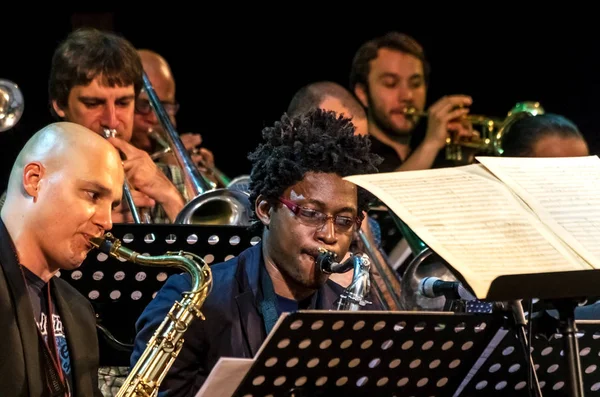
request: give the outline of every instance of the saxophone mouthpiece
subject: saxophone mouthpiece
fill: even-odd
[[[353,256],[351,255],[346,261],[342,262],[337,262],[337,254],[331,251],[322,248],[318,248],[320,253],[317,257],[316,262],[322,272],[327,274],[336,273],[344,273],[353,268]]]
[[[328,273],[328,274],[332,273],[332,268],[338,255],[331,251],[327,250],[323,248],[319,248],[319,254],[316,259],[316,262],[320,269],[324,273]]]
[[[111,233],[108,233],[101,237],[94,237],[90,238],[90,241],[93,246],[105,254],[110,255],[112,251],[113,247],[113,241],[115,240]]]

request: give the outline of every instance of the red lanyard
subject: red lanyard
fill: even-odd
[[[50,281],[46,284],[48,308],[47,325],[46,323],[47,331],[47,339],[49,343],[46,343],[51,353],[54,353],[53,358],[53,363],[57,369],[62,383],[65,384],[64,375],[62,368],[60,364],[60,358],[56,342],[54,330],[53,308],[51,296],[50,291]]]

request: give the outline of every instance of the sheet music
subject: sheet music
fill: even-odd
[[[202,387],[194,397],[228,397],[232,396],[239,386],[254,362],[254,359],[221,357],[211,371]]]
[[[512,158],[482,157],[477,159],[507,185],[516,192],[555,233],[596,268],[600,268],[600,159],[596,156],[569,158]]]
[[[485,299],[493,279],[502,275],[577,270],[590,270],[589,266],[541,223],[539,219],[505,186],[479,164],[463,167],[350,176],[345,178],[368,190],[380,199],[397,215],[430,247],[460,273],[471,287],[479,299]]]

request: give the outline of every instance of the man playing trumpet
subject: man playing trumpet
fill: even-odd
[[[440,151],[446,147],[447,140],[460,140],[477,136],[470,123],[460,119],[468,114],[472,100],[470,96],[456,95],[443,97],[429,108],[425,135],[423,140],[414,150],[411,144],[411,139],[415,134],[419,118],[414,116],[415,112],[420,115],[424,113],[430,70],[421,45],[410,36],[395,32],[391,32],[385,35],[366,42],[358,50],[353,60],[350,78],[350,89],[366,109],[369,123],[369,131],[373,144],[372,150],[384,158],[380,168],[380,172],[426,169],[432,168]]]

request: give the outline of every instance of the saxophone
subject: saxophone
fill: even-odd
[[[145,256],[122,246],[120,240],[114,238],[111,233],[106,233],[103,237],[91,239],[92,245],[106,254],[118,259],[122,259],[135,263],[152,266],[174,266],[190,273],[192,280],[192,286],[191,291],[184,292],[182,300],[175,302],[168,314],[149,341],[145,350],[128,376],[118,393],[118,397],[132,396],[139,397],[149,397],[158,395],[159,386],[178,355],[184,342],[183,336],[192,320],[199,317],[205,319],[200,309],[212,287],[212,274],[210,268],[201,258],[194,254],[182,251],[176,252],[168,252],[164,255],[154,256]]]
[[[365,299],[369,293],[371,285],[370,272],[371,262],[369,256],[364,253],[358,253],[354,254],[350,253],[350,257],[341,263],[336,262],[337,254],[322,248],[321,249],[316,261],[322,272],[327,274],[336,273],[344,273],[353,268],[353,278],[351,283],[344,291],[336,301],[336,310],[345,310],[356,311],[367,304],[373,303]]]

